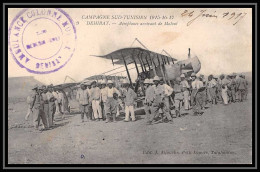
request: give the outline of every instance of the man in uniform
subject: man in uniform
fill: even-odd
[[[236,101],[236,80],[234,75],[232,73],[230,76],[230,81],[228,86],[229,86],[231,93],[231,97],[230,95],[231,101],[231,102],[235,103]]]
[[[89,95],[89,103],[90,101],[88,108],[89,106],[88,110],[90,117],[91,120],[94,120],[93,112],[92,105],[92,87],[90,82],[86,82],[87,87],[87,91]]]
[[[190,86],[185,78],[185,75],[183,74],[182,73],[180,77],[181,79],[181,83],[183,90],[184,101],[183,99],[184,103],[184,108],[187,112],[188,111],[190,107],[189,100],[189,92]]]
[[[105,107],[106,109],[105,108],[106,118],[106,123],[110,122],[111,115],[113,118],[113,122],[116,122],[116,116],[118,103],[117,98],[118,100],[118,96],[120,96],[120,92],[114,87],[113,88],[113,83],[110,79],[107,84],[108,85],[107,92],[107,99]]]
[[[42,120],[43,125],[43,129],[47,128],[47,123],[46,118],[44,112],[44,104],[43,99],[41,93],[42,88],[38,88],[37,84],[33,89],[35,91],[34,94],[32,103],[30,104],[30,108],[33,113],[33,123],[36,130],[38,130],[40,124],[40,120]]]
[[[213,104],[217,104],[217,99],[216,92],[217,84],[215,80],[213,79],[214,77],[213,75],[209,75],[208,78],[208,80],[207,87],[210,99],[209,101]]]
[[[228,87],[227,87],[229,83],[230,82],[226,79],[224,74],[223,73],[220,77],[219,83],[221,87],[221,93],[224,106],[225,105],[229,104],[228,103]]]
[[[81,83],[80,87],[82,88],[78,90],[76,98],[79,103],[80,107],[81,117],[82,122],[84,122],[84,114],[85,114],[87,119],[85,120],[88,122],[90,118],[90,114],[88,112],[89,108],[88,105],[90,104],[89,99],[89,95],[87,89],[86,91],[86,87],[85,83]]]
[[[246,86],[246,81],[243,77],[243,74],[240,74],[239,77],[239,79],[237,79],[237,84],[238,96],[238,100],[241,102],[243,102],[245,96],[246,90],[247,84]]]
[[[125,84],[126,89],[125,106],[125,120],[123,121],[128,122],[129,120],[129,111],[131,114],[131,118],[133,122],[136,121],[134,110],[134,102],[137,97],[137,94],[133,91],[134,90],[130,88],[130,84],[129,81],[126,81]]]
[[[48,86],[48,92],[46,94],[48,99],[49,109],[48,121],[49,127],[52,127],[54,123],[53,124],[54,120],[53,122],[54,118],[54,116],[56,109],[55,101],[56,99],[53,94],[53,86],[52,84]]]
[[[181,115],[180,111],[182,102],[183,100],[183,92],[184,90],[181,83],[181,78],[179,77],[176,78],[176,83],[174,85],[174,91],[175,95],[174,98],[174,102],[175,112],[177,117],[180,117]]]
[[[192,84],[196,79],[197,77],[195,73],[192,73],[191,76],[192,82],[191,83],[191,89],[192,87],[191,92],[191,97],[190,98],[192,108],[194,106],[195,106],[196,101],[195,98],[196,88],[195,84]]]
[[[194,97],[195,101],[195,105],[193,107],[194,115],[200,114],[199,115],[203,114],[202,113],[201,109],[202,110],[204,106],[204,97],[203,97],[204,95],[205,87],[202,81],[200,80],[202,79],[196,78],[192,83],[192,89],[193,89],[192,93]]]
[[[101,93],[100,97],[101,105],[102,113],[103,121],[106,117],[105,110],[105,107],[107,99],[107,90],[106,83],[107,82],[103,81],[101,83]]]
[[[47,126],[47,128],[46,129],[50,127],[49,122],[48,118],[49,120],[49,103],[48,96],[47,95],[48,91],[45,85],[43,85],[42,88],[43,89],[42,96],[44,104],[44,112],[46,120]]]
[[[204,88],[206,88],[201,91],[202,97],[202,110],[204,110],[207,102],[207,91],[206,84],[207,86],[206,81],[206,79],[205,81],[204,75],[201,74],[199,77],[199,80],[202,81],[203,85]]]
[[[153,82],[151,78],[151,80],[147,79],[146,78],[144,82],[145,90],[145,97],[144,104],[146,117],[148,124],[151,117],[151,109],[152,103],[154,100],[154,94],[155,96],[153,85],[152,87]]]
[[[246,79],[244,74],[243,73],[242,77],[245,81],[246,83],[246,87],[245,91],[244,100],[247,100],[248,88],[248,81]]]
[[[172,88],[166,84],[164,84],[163,79],[161,79],[157,76],[155,76],[153,81],[154,81],[155,86],[154,87],[155,99],[153,103],[152,104],[152,114],[159,115],[161,109],[162,115],[163,113],[171,124],[172,122],[172,118],[170,114],[169,101],[169,97],[172,93],[173,92],[173,88]],[[165,118],[163,117],[161,120],[162,120]],[[152,122],[151,120],[150,122]]]
[[[91,98],[92,100],[92,107],[94,115],[95,120],[98,121],[102,120],[102,113],[100,105],[100,95],[101,91],[99,87],[96,86],[96,81],[93,81],[92,84]]]

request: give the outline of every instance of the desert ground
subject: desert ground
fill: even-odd
[[[252,94],[250,90],[247,101],[230,104],[226,106],[220,104],[212,106],[210,104],[202,116],[194,116],[190,114],[186,114],[181,117],[174,118],[174,124],[164,123],[160,123],[152,125],[146,125],[145,115],[137,115],[137,122],[123,122],[123,116],[119,116],[117,123],[93,122],[94,121],[81,123],[80,114],[75,114],[67,115],[65,120],[59,120],[59,116],[56,117],[56,123],[55,128],[43,132],[35,131],[32,126],[32,117],[26,122],[24,118],[27,111],[27,106],[25,102],[9,102],[8,109],[8,163],[11,164],[158,164],[252,164]]]

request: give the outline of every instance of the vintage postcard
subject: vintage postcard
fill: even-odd
[[[8,89],[8,131],[7,160],[9,164],[114,164],[253,164],[253,149],[252,77],[253,43],[253,8],[146,8],[141,7],[131,8],[86,8],[82,6],[62,8],[44,8],[40,6],[31,8],[8,8],[8,29],[6,33],[8,38]]]

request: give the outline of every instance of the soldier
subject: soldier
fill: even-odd
[[[43,89],[39,88],[38,88],[37,84],[34,88],[33,86],[33,90],[35,90],[34,97],[33,95],[33,100],[31,104],[30,109],[32,110],[33,114],[33,123],[36,130],[38,130],[40,122],[41,119],[43,124],[43,129],[47,128],[47,124],[46,119],[44,112],[44,104],[43,99],[41,94],[41,90]]]
[[[130,84],[127,80],[125,83],[126,89],[125,105],[125,120],[123,121],[128,122],[129,120],[129,111],[131,114],[131,118],[133,122],[136,121],[134,110],[134,102],[137,97],[137,94],[130,88]]]
[[[217,84],[215,80],[213,79],[214,77],[213,75],[209,75],[208,77],[208,81],[207,85],[208,89],[208,92],[210,96],[209,95],[210,99],[210,102],[213,104],[217,104],[217,100],[216,93]]]
[[[46,93],[48,100],[49,107],[48,120],[49,127],[52,127],[54,123],[54,116],[56,109],[55,101],[56,99],[53,94],[53,86],[52,84],[48,86],[48,92]]]
[[[92,84],[91,98],[92,100],[92,107],[94,115],[95,120],[98,121],[102,120],[102,113],[100,105],[100,94],[101,92],[99,88],[97,87],[96,82],[97,81],[93,81]]]
[[[46,129],[50,127],[49,122],[48,118],[49,120],[49,102],[47,94],[48,91],[45,85],[43,85],[42,88],[43,89],[42,96],[44,103],[43,107],[44,105],[44,112],[46,120],[47,125]]]
[[[194,97],[195,101],[195,105],[193,107],[194,115],[200,114],[199,115],[203,114],[202,113],[201,109],[202,110],[204,106],[204,97],[203,97],[204,95],[205,87],[201,79],[197,78],[193,80],[192,85],[192,89],[193,89],[192,93]]]
[[[246,87],[245,91],[244,100],[247,100],[248,88],[248,81],[246,79],[244,74],[243,73],[242,77],[245,81],[246,83]]]
[[[195,97],[196,89],[196,85],[194,84],[192,84],[196,79],[197,77],[195,73],[192,73],[191,76],[192,82],[191,83],[191,89],[192,87],[190,100],[191,102],[191,106],[193,107],[194,106],[196,102]]]
[[[152,102],[154,99],[153,95],[155,94],[151,93],[154,91],[153,86],[152,88],[151,82],[154,82],[148,79],[146,79],[144,80],[145,94],[145,98],[144,102],[145,112],[147,120],[148,122],[150,117],[151,112],[151,108],[150,108],[152,104]]]
[[[206,79],[205,81],[204,75],[201,74],[199,77],[199,80],[202,81],[203,85],[204,88],[206,88],[201,91],[202,99],[202,110],[204,110],[207,102],[207,91],[206,84],[207,86],[206,81]]]
[[[179,77],[176,78],[176,83],[174,85],[174,94],[175,92],[174,100],[175,112],[177,117],[180,117],[181,115],[180,111],[182,102],[184,97],[183,96],[184,89],[181,83],[181,78]]]
[[[110,79],[107,84],[108,85],[107,92],[107,99],[105,107],[106,109],[105,108],[106,118],[106,122],[107,124],[110,120],[111,116],[113,117],[113,122],[116,122],[116,115],[118,103],[117,98],[118,100],[118,96],[120,96],[120,92],[114,87],[113,88],[113,83]]]
[[[88,94],[89,94],[89,103],[90,101],[88,108],[89,106],[88,110],[90,117],[91,120],[94,120],[93,112],[92,105],[92,87],[90,82],[86,82]]]
[[[90,115],[88,111],[89,109],[88,105],[90,104],[89,99],[89,94],[87,90],[86,89],[87,85],[84,84],[86,83],[81,83],[80,87],[82,88],[78,90],[76,98],[79,103],[80,107],[81,117],[82,122],[84,122],[84,113],[86,116],[86,122],[88,122],[90,118]]]
[[[64,108],[65,99],[63,94],[62,91],[57,91],[58,93],[58,97],[59,97],[58,101],[59,111],[62,115],[62,119],[65,119],[65,112],[64,114],[65,106]]]
[[[220,79],[219,84],[220,84],[222,89],[221,90],[222,99],[225,106],[226,105],[227,105],[229,100],[228,99],[228,87],[227,87],[229,83],[229,81],[224,77],[226,76],[222,74],[220,77]]]
[[[228,86],[229,86],[231,93],[231,97],[230,95],[231,100],[230,101],[234,103],[236,102],[236,80],[234,75],[232,73],[230,76],[230,82]]]
[[[238,100],[241,102],[243,102],[246,92],[247,85],[246,81],[243,77],[243,74],[240,74],[239,77],[241,78],[237,79],[237,84],[238,96]]]
[[[106,115],[105,112],[105,106],[107,99],[107,91],[106,82],[104,81],[101,82],[101,88],[102,86],[101,91],[100,99],[101,103],[101,105],[103,120],[104,120]]]
[[[161,79],[157,76],[155,76],[153,80],[154,82],[155,99],[153,103],[152,104],[152,112],[150,113],[157,115],[155,116],[159,115],[159,114],[161,110],[161,113],[165,115],[169,122],[172,123],[172,118],[170,114],[169,103],[169,97],[172,93],[173,92],[173,88],[172,88],[166,84],[164,84],[162,77]],[[164,118],[160,119],[163,120],[163,119]],[[152,122],[151,120],[150,122]]]
[[[182,73],[180,77],[181,79],[181,84],[183,89],[184,103],[184,108],[187,112],[188,111],[190,107],[189,100],[189,92],[190,86],[185,78],[185,75],[183,74]]]

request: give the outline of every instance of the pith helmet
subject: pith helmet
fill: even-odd
[[[176,81],[181,81],[181,79],[182,78],[178,77],[177,76]]]
[[[156,75],[153,79],[153,81],[160,81],[160,78],[157,76]]]
[[[186,75],[182,74],[181,73],[180,78],[185,78],[185,76]]]
[[[150,82],[150,80],[149,79],[145,79],[144,82],[144,84],[149,84]]]
[[[32,89],[32,90],[37,89],[38,89],[39,86],[36,84],[35,84]]]
[[[149,83],[152,84],[153,84],[153,79],[149,79]]]
[[[193,73],[192,72],[191,77],[196,77],[196,75],[197,74]]]
[[[108,80],[107,84],[112,84],[114,83],[110,80]]]

